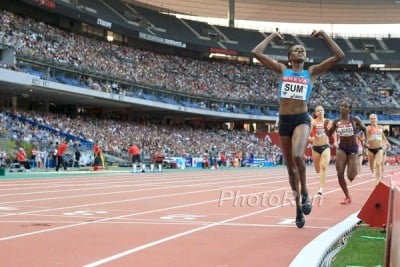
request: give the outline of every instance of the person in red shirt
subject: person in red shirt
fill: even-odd
[[[160,173],[162,169],[162,165],[165,157],[164,156],[162,152],[158,150],[157,149],[153,155],[152,160],[153,168],[155,163],[156,164],[158,165],[158,169]],[[151,167],[151,172],[153,171]]]
[[[102,151],[100,147],[97,142],[93,145],[94,158],[95,157],[100,157]]]
[[[99,167],[104,167],[104,164],[102,156],[102,150],[100,146],[99,146],[97,142],[93,145],[94,161],[94,165],[96,171],[97,169],[98,171]]]
[[[219,167],[226,167],[226,163],[227,159],[225,154],[226,153],[222,152],[220,154],[220,160],[219,158],[218,163]]]
[[[16,159],[19,163],[22,162],[28,161],[27,160],[27,158],[25,153],[23,149],[24,148],[20,148],[17,152],[16,155]]]
[[[129,158],[130,156],[132,164],[133,172],[135,173],[137,168],[137,164],[141,165],[140,166],[141,171],[144,172],[143,166],[140,155],[140,148],[136,145],[131,144],[128,150]]]
[[[25,167],[26,169],[30,169],[30,166],[28,162],[27,157],[25,150],[22,147],[17,151],[16,156],[16,160],[20,165]]]
[[[57,152],[56,154],[57,160],[56,171],[58,171],[61,165],[63,166],[64,170],[67,170],[67,167],[65,162],[63,158],[64,155],[68,148],[68,140],[66,139],[65,141],[59,144],[57,148]]]

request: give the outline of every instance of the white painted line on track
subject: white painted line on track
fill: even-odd
[[[220,201],[218,199],[209,200],[200,202],[192,203],[159,209],[144,211],[142,212],[129,214],[115,217],[111,217],[97,220],[64,226],[38,231],[31,232],[17,235],[0,238],[0,241],[8,240],[28,236],[48,232],[65,229],[84,225],[91,224],[98,222],[110,221],[111,220],[126,218],[133,216],[135,216],[147,214],[164,211],[172,210],[180,208],[190,207],[195,206],[211,203]],[[189,193],[186,192],[184,193],[164,195],[165,196],[185,195]],[[32,212],[27,212],[25,213],[18,213],[19,215],[28,214]],[[269,191],[274,191],[283,190],[282,189],[275,189]],[[205,192],[210,190],[201,190],[198,192]],[[90,204],[95,205],[105,204],[105,203]],[[76,207],[88,206],[90,205],[80,205]],[[125,202],[126,200],[122,201],[116,201],[119,202]],[[160,196],[154,196],[153,199]],[[59,209],[66,209],[64,207]],[[272,208],[278,208],[279,206]],[[142,199],[147,199],[146,197]],[[263,192],[258,192],[261,193]],[[256,193],[251,193],[254,194]],[[114,203],[116,202],[111,202]]]
[[[216,202],[220,201],[220,199],[211,200],[205,201],[183,205],[176,206],[153,210],[119,216],[115,217],[111,217],[92,221],[63,226],[37,231],[31,232],[0,238],[0,241],[2,241],[14,239],[33,235],[38,234],[71,228],[85,225],[90,224],[118,219],[127,218],[133,216],[135,216],[176,209],[181,208],[201,205],[209,203]],[[116,203],[114,202],[106,202],[104,203],[98,203],[86,205],[82,205],[70,207],[68,208],[79,207],[101,205],[111,203]],[[184,193],[164,195],[164,197],[168,196],[183,195],[188,194],[188,192]],[[291,203],[287,203],[279,206],[268,209],[263,211],[271,210],[273,208],[277,208],[289,205]],[[358,185],[356,184],[361,184],[366,183],[371,181],[365,181],[361,183],[356,183],[352,184],[352,187]],[[249,195],[259,194],[267,191],[262,191],[260,192],[255,192],[246,195]],[[279,188],[281,189],[268,190],[268,192],[277,191],[284,189],[285,188]],[[211,190],[200,190],[191,192],[206,192]],[[342,190],[341,189],[337,189],[326,193],[331,193]],[[17,213],[20,215],[33,213],[31,212],[27,212],[25,213]],[[66,209],[66,207],[62,207],[64,208],[52,209],[50,210]],[[161,197],[160,196],[148,197],[151,198]],[[118,203],[127,201],[126,200],[122,201],[117,201]],[[141,199],[148,199],[146,198],[138,198]]]
[[[272,207],[270,208],[261,210],[232,218],[217,222],[190,230],[173,235],[136,247],[122,252],[103,259],[84,265],[84,267],[93,267],[116,260],[120,258],[140,251],[175,239],[188,235],[210,228],[218,226],[237,220],[256,215],[279,207]]]
[[[163,243],[188,235],[210,228],[218,226],[235,221],[241,219],[256,215],[271,210],[285,206],[289,205],[291,203],[287,203],[280,206],[273,207],[246,214],[217,222],[190,230],[177,234],[169,236],[165,238],[154,241],[122,252],[99,260],[88,264],[84,265],[84,267],[93,267],[101,265],[118,259],[123,257],[140,251]],[[353,183],[352,186],[353,187],[357,185],[366,183],[371,181],[365,181],[358,183]],[[342,189],[336,189],[326,193],[333,193]],[[278,225],[274,225],[275,227]]]
[[[217,222],[213,222],[198,228],[183,232],[163,239],[157,240],[118,254],[103,259],[92,263],[85,266],[96,266],[97,262],[106,260],[108,262],[124,256],[144,249],[148,247],[154,246],[168,241],[203,230],[213,227],[223,225],[229,225],[236,226],[232,221],[237,220],[248,217],[274,209],[279,207],[272,207],[267,209],[266,209],[232,218],[231,218]],[[89,222],[76,223],[76,224],[39,231],[8,237],[0,240],[1,241],[20,237],[32,235],[45,232],[56,231],[56,230],[70,228],[78,226],[96,223],[108,223],[108,221],[115,219],[127,218],[127,217],[156,212],[198,205],[214,202],[219,200],[210,200],[197,203],[193,203],[185,205],[165,208],[163,209],[147,211],[139,213],[126,215],[112,218],[106,218]],[[356,186],[357,184],[353,182],[350,187]],[[364,183],[370,183],[371,179],[363,182]],[[276,227],[287,227],[285,226],[270,225]],[[336,190],[332,190],[331,192],[340,191],[340,189]],[[263,224],[258,225],[260,226],[267,226],[269,225]],[[213,191],[211,190],[198,190],[201,191]],[[254,224],[255,228],[258,226]],[[212,190],[218,190],[217,188]],[[251,194],[257,194],[256,192]],[[98,204],[92,204],[97,206]],[[116,256],[121,255],[118,257]]]
[[[123,203],[132,201],[145,200],[168,197],[187,195],[201,193],[225,190],[230,188],[220,187],[222,188],[217,188],[201,190],[189,191],[184,192],[180,193],[174,193],[161,195],[149,196],[137,198],[126,199],[115,201],[111,201],[94,203],[74,206],[62,207],[47,209],[33,211],[23,212],[17,213],[20,215],[24,215],[41,212],[45,212],[58,210],[62,210],[74,208],[79,208],[95,206],[102,205],[106,205],[119,203]],[[285,190],[289,187],[285,186],[285,187],[276,188],[272,190],[267,190],[245,194],[241,195],[241,196],[261,194],[267,192],[273,192],[278,191]],[[247,184],[245,185],[240,185],[235,188],[244,187],[249,187],[253,184]],[[104,195],[101,193],[97,194],[90,194],[90,196]],[[133,190],[127,192],[132,192],[139,191],[141,192],[146,190]],[[47,198],[45,199],[39,199],[42,200],[53,200],[54,198]],[[234,197],[228,198],[225,199],[234,199]],[[219,199],[211,201],[221,201]],[[163,189],[170,189],[168,188],[160,188]],[[119,192],[113,192],[116,193],[121,193]],[[175,188],[174,186],[170,188]],[[84,195],[87,196],[89,195]]]
[[[4,202],[0,203],[1,205],[13,203],[23,203],[44,200],[48,201],[53,200],[71,198],[85,197],[92,196],[109,195],[116,194],[138,192],[149,191],[171,189],[177,188],[192,187],[198,187],[206,185],[217,185],[222,183],[226,183],[226,181],[216,181],[218,182],[196,183],[192,184],[176,185],[167,186],[161,187],[162,186],[142,189],[127,190],[121,191],[103,193],[87,194],[83,195],[67,196],[47,198],[43,198],[27,200],[13,201]],[[213,188],[206,190],[196,191],[201,192],[227,189],[241,187],[250,187],[256,185],[265,185],[273,183],[282,183],[282,181],[268,181],[266,182],[240,185],[238,186],[226,186],[222,188]],[[43,191],[39,193],[56,193],[65,191],[67,190],[58,190],[56,191]],[[229,180],[235,183],[248,181],[248,179],[233,180],[235,181]],[[257,180],[265,180],[265,177],[261,178],[254,179]],[[91,188],[97,190],[103,187],[95,187]],[[90,189],[87,188],[83,189],[78,189],[86,191]],[[122,185],[118,187],[125,187],[126,189],[127,185]],[[67,192],[78,190],[76,189],[70,190]],[[110,186],[107,186],[103,188],[110,188]],[[16,194],[10,194],[12,196]],[[131,185],[134,186],[139,186],[137,185]],[[165,182],[168,184],[169,182]],[[2,195],[3,197],[6,195]]]

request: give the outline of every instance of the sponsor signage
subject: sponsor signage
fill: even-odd
[[[142,39],[150,41],[168,45],[182,48],[186,48],[186,43],[180,41],[168,39],[161,37],[148,34],[141,32],[139,32],[139,38]]]
[[[235,56],[237,56],[238,52],[236,50],[232,50],[220,48],[211,47],[210,50],[211,53],[216,53],[228,55]]]
[[[50,0],[34,0],[34,2],[39,4],[40,5],[48,7],[54,9],[56,6],[55,2],[54,2]]]
[[[111,28],[112,27],[112,23],[102,19],[98,18],[97,20],[97,24],[107,28]]]

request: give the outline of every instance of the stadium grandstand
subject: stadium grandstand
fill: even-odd
[[[135,121],[135,127],[164,131],[162,127],[186,127],[200,129],[235,130],[246,136],[263,136],[276,131],[275,126],[278,106],[276,80],[272,72],[259,66],[251,56],[250,50],[266,36],[269,32],[216,25],[176,17],[172,13],[186,12],[173,7],[164,11],[150,2],[110,0],[99,1],[79,0],[20,0],[0,2],[2,24],[0,34],[1,56],[0,82],[1,106],[6,115],[25,114],[30,118],[55,117],[55,124],[67,118],[78,123],[85,123],[85,118],[106,119]],[[375,112],[394,145],[399,144],[400,120],[400,65],[400,38],[389,36],[376,38],[347,37],[336,34],[334,38],[344,51],[346,57],[335,70],[317,78],[310,103],[310,111],[318,104],[324,105],[328,118],[336,118],[338,103],[346,97],[352,100],[354,113],[368,124],[368,114]],[[284,42],[275,41],[265,52],[283,62],[288,46],[297,43],[304,44],[308,49],[307,64],[313,64],[328,56],[329,52],[322,42],[313,40],[306,34],[286,33]],[[83,135],[78,128],[64,132],[58,126],[48,122],[48,126],[56,132],[72,135],[90,143],[102,138],[104,144],[112,143],[112,137],[87,132]],[[241,12],[245,7],[238,0],[236,16],[246,18]],[[383,1],[381,7],[390,10],[398,8]],[[395,16],[388,16],[386,22],[394,22]],[[201,154],[204,149],[200,146],[194,153]],[[346,4],[343,8],[355,8],[356,5]],[[183,153],[181,147],[174,149],[175,153]],[[256,141],[249,139],[244,147]],[[359,22],[365,20],[360,11]],[[125,140],[121,145],[127,147],[129,142]],[[323,6],[325,12],[330,6]],[[306,16],[298,20],[307,20]]]

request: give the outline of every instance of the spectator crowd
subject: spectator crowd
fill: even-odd
[[[99,75],[107,75],[111,80],[98,80],[93,76],[81,75],[76,83],[85,87],[95,90],[110,91],[114,89],[116,79],[154,87],[170,92],[178,92],[206,98],[211,98],[229,101],[246,101],[250,103],[264,103],[277,104],[277,82],[272,72],[267,69],[254,64],[213,60],[203,60],[158,53],[154,51],[141,50],[111,42],[102,41],[62,30],[27,17],[21,17],[7,11],[2,10],[0,29],[0,43],[14,47],[18,56],[31,58],[81,70]],[[394,106],[400,90],[398,84],[400,77],[398,72],[393,73],[377,71],[338,71],[322,75],[317,79],[310,103],[311,107],[321,104],[327,107],[335,107],[343,97],[351,98],[354,108],[366,106],[383,107]],[[132,88],[118,88],[118,93],[125,94],[131,94]],[[392,96],[382,93],[380,89],[387,89],[393,92]],[[52,75],[47,72],[44,76]]]
[[[271,71],[256,64],[197,59],[164,54],[134,48],[111,42],[102,41],[62,30],[27,17],[21,17],[1,9],[0,43],[15,48],[17,59],[26,57],[78,70],[82,73],[76,80],[76,85],[87,89],[124,94],[132,94],[132,89],[125,85],[118,86],[116,81],[126,81],[126,84],[135,83],[160,89],[173,95],[174,92],[201,97],[218,99],[227,103],[231,101],[245,101],[251,103],[268,103],[277,104],[277,80]],[[179,125],[164,125],[141,121],[125,121],[112,118],[97,118],[89,116],[70,117],[64,114],[56,114],[30,110],[21,111],[18,115],[41,125],[45,125],[60,133],[66,133],[91,142],[98,142],[105,151],[117,155],[124,155],[131,143],[140,145],[145,153],[160,151],[171,156],[203,156],[205,151],[213,147],[218,151],[230,155],[236,155],[239,151],[247,157],[276,158],[280,153],[279,147],[259,138],[253,133],[243,130],[230,130],[224,127],[209,129]],[[354,107],[388,107],[395,106],[399,97],[400,72],[391,73],[376,71],[341,71],[337,70],[318,77],[310,102],[311,106],[322,105],[326,107],[335,107],[343,98],[351,98]],[[10,117],[9,113],[2,111],[0,115],[0,137],[33,143],[40,150],[46,150],[52,144],[63,142],[62,136],[40,129],[33,125]],[[19,61],[15,70],[26,71],[23,61]],[[51,72],[43,72],[41,78],[53,79]],[[388,88],[392,92],[391,96],[381,93],[381,88]],[[109,79],[97,79],[101,76]]]

